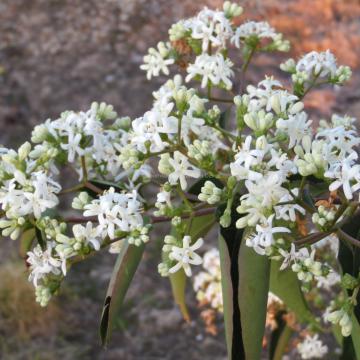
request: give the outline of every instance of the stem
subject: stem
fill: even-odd
[[[243,80],[245,79],[245,75],[248,68],[251,60],[256,50],[256,48],[254,47],[252,47],[248,57],[247,58],[245,63],[243,64],[242,69],[243,75],[242,73],[243,79]]]
[[[301,180],[301,183],[300,184],[298,196],[301,198],[302,198],[302,194],[306,183],[306,176],[303,176]]]
[[[86,165],[86,160],[84,156],[81,156],[81,164],[83,172],[83,181],[86,183],[88,179],[88,175]]]
[[[196,211],[192,213],[182,215],[181,217],[182,219],[186,219],[190,217],[198,217],[211,214],[217,209],[214,207],[210,208],[207,208]],[[153,224],[171,221],[172,219],[171,217],[161,216],[162,217],[157,217],[151,216],[151,223]]]
[[[229,103],[233,103],[233,100],[231,99],[226,99],[220,98],[209,96],[208,95],[208,99],[211,101],[218,102]]]
[[[235,141],[237,138],[237,136],[226,130],[217,125],[209,125],[211,126],[222,133],[228,140],[229,142],[231,137],[231,140]]]
[[[272,360],[282,360],[287,346],[291,337],[294,332],[292,328],[287,325],[286,324],[281,334],[276,347]]]
[[[188,218],[202,216],[211,214],[217,209],[214,207],[204,207],[206,208],[201,208],[199,209],[184,215],[180,216],[183,220]],[[64,219],[65,222],[72,223],[84,223],[88,221],[95,222],[97,222],[98,218],[96,217],[71,217]],[[171,221],[172,217],[163,216],[157,217],[156,217],[152,215],[151,218],[151,223],[153,224]]]
[[[83,184],[79,184],[75,186],[67,189],[62,190],[59,194],[59,195],[63,195],[63,194],[75,192],[84,188],[84,185]]]
[[[294,242],[297,247],[305,245],[310,245],[315,243],[321,240],[329,235],[335,231],[328,231],[326,232],[320,232],[313,234],[307,236],[299,239]]]
[[[85,182],[83,186],[89,189],[94,191],[94,192],[98,194],[102,194],[103,192],[103,190],[101,189],[89,182]]]
[[[178,119],[178,140],[177,138],[178,142],[179,147],[181,144],[181,136],[182,120],[182,114],[181,114]]]
[[[359,291],[360,287],[356,287],[353,292],[351,297],[351,301],[354,305],[355,307],[357,304],[357,298]]]
[[[300,198],[296,196],[289,190],[290,194],[293,198],[295,202],[296,203],[302,207],[306,210],[311,214],[313,214],[315,211],[312,207],[308,205],[305,201]]]
[[[91,216],[93,217],[73,217],[65,218],[64,221],[68,223],[85,223],[89,221],[93,222],[97,222],[98,220],[99,219],[95,216]]]
[[[95,255],[98,252],[95,250],[85,255],[78,255],[70,259],[69,260],[69,264],[72,265],[79,262],[89,258]],[[100,250],[104,249],[110,245],[126,237],[126,235],[123,235],[123,236],[110,240],[109,240],[105,242],[101,245]]]

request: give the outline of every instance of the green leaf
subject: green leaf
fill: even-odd
[[[20,256],[24,258],[27,256],[27,252],[31,250],[31,247],[33,242],[35,238],[35,228],[31,228],[29,229],[24,231],[21,236],[20,239],[20,246],[19,248]]]
[[[234,311],[233,294],[233,290],[231,276],[231,260],[230,256],[225,240],[222,236],[219,236],[219,251],[220,255],[221,275],[222,292],[224,313],[225,332],[227,348],[229,359],[232,352],[233,330],[233,317]]]
[[[356,356],[357,359],[360,359],[360,326],[358,321],[355,315],[352,315],[352,323],[353,325],[351,337],[352,341]]]
[[[267,256],[262,256],[256,253],[253,248],[248,247],[243,239],[240,247],[238,264],[239,268],[239,288],[238,295],[241,320],[242,336],[242,340],[244,345],[245,355],[245,359],[260,360],[261,356],[263,336],[264,336],[268,294],[269,288],[270,266],[270,262]]]
[[[282,330],[277,342],[276,346],[275,351],[271,360],[282,360],[286,350],[286,348],[289,342],[294,331],[290,326],[285,325]]]
[[[303,323],[308,322],[314,324],[318,324],[309,308],[307,303],[301,290],[300,283],[295,273],[291,269],[287,269],[280,271],[280,261],[271,260],[270,291],[276,295],[285,303],[288,308],[296,314],[298,320]]]
[[[342,241],[340,241],[338,259],[341,266],[342,274],[349,274],[356,278],[359,276],[360,264],[360,249],[352,245]],[[360,360],[360,341],[359,339],[360,333],[355,330],[359,327],[360,315],[360,292],[357,297],[357,304],[354,308],[354,314],[352,317],[353,327],[352,336],[344,338],[343,343],[343,350],[342,359],[346,359],[354,355],[354,351]],[[360,239],[360,214],[358,211],[352,219],[352,220],[342,227],[342,230],[346,233],[355,238]],[[351,296],[351,291],[349,291],[347,296]]]
[[[269,353],[269,359],[274,360],[275,353],[279,353],[281,351],[277,350],[283,345],[280,345],[283,340],[283,332],[285,329],[287,325],[286,320],[285,322],[284,316],[288,313],[284,310],[280,310],[274,314],[276,323],[277,324],[276,328],[271,331],[269,339],[269,343],[268,347]]]
[[[179,307],[184,319],[188,322],[190,321],[190,317],[185,298],[185,294],[187,278],[185,273],[182,269],[177,272],[169,275],[172,291],[173,296],[176,303]]]
[[[105,345],[109,340],[115,319],[118,315],[133,277],[141,260],[144,250],[144,245],[138,246],[132,245],[127,242],[127,240],[123,240],[123,244],[115,264],[108,288],[103,308],[100,325],[100,333],[102,344]]]
[[[36,238],[42,250],[46,250],[46,241],[44,239],[43,233],[39,228],[35,227],[35,230]]]
[[[238,267],[238,258],[241,240],[243,235],[243,229],[237,229],[235,225],[236,216],[233,216],[231,225],[227,228],[220,227],[219,246],[220,257],[221,277],[224,314],[225,332],[228,355],[228,359],[244,359],[245,357],[244,347],[242,339],[242,332],[240,314],[240,310],[238,300],[239,274]]]

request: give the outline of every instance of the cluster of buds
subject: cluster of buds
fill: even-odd
[[[269,129],[274,125],[274,117],[272,113],[268,113],[263,110],[259,110],[261,111],[247,113],[244,117],[244,121],[246,125],[254,131],[256,135],[260,136],[264,134]]]
[[[192,158],[193,158],[199,162],[203,162],[206,158],[210,158],[211,160],[211,144],[207,141],[201,141],[197,139],[193,143],[188,145],[188,155]]]
[[[333,224],[335,217],[336,211],[331,208],[327,208],[323,205],[320,205],[317,212],[312,215],[312,220],[315,225],[322,231],[324,231],[328,230],[331,225]]]
[[[327,165],[323,155],[323,150],[325,143],[321,140],[311,142],[310,136],[304,136],[301,142],[301,146],[296,144],[294,150],[298,158],[295,161],[298,168],[299,172],[302,176],[317,175],[323,173]]]
[[[35,289],[35,294],[36,302],[37,302],[41,305],[39,306],[45,307],[47,306],[52,296],[51,290],[48,287],[41,285]]]
[[[346,337],[351,335],[353,324],[352,326],[351,313],[354,307],[346,303],[340,309],[329,312],[325,317],[326,320],[333,324],[338,325],[341,327],[341,331],[342,335]]]
[[[132,231],[127,239],[129,244],[134,244],[135,246],[139,246],[148,242],[149,240],[149,235],[150,225],[144,225],[146,226],[139,225]]]
[[[223,192],[220,188],[216,187],[214,183],[210,181],[206,181],[204,185],[201,189],[201,193],[198,196],[199,200],[205,202],[212,205],[220,202]]]
[[[311,281],[315,278],[313,277],[327,276],[329,272],[328,266],[319,261],[314,260],[315,255],[315,251],[313,251],[310,256],[304,259],[300,259],[291,266],[291,269],[296,273],[299,280],[306,283]]]
[[[223,10],[226,17],[231,19],[231,18],[239,16],[243,13],[243,8],[237,4],[229,1],[225,1],[223,5]]]
[[[133,167],[140,166],[141,164],[140,160],[139,159],[139,151],[137,151],[134,147],[129,144],[126,145],[120,149],[119,161],[122,165],[125,170],[129,169]]]

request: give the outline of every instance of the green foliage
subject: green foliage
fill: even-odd
[[[119,314],[128,289],[139,264],[145,247],[144,245],[138,246],[130,245],[125,239],[121,249],[121,250],[116,261],[107,291],[102,313],[100,325],[100,335],[103,346],[109,341],[114,321]]]

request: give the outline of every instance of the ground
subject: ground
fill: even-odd
[[[83,1],[79,0],[3,0],[0,4],[0,66],[4,67],[0,80],[0,144],[15,146],[28,139],[30,130],[35,124],[58,116],[63,110],[86,110],[93,100],[104,101],[113,104],[120,115],[139,116],[151,106],[151,92],[161,85],[162,78],[149,83],[139,67],[146,49],[166,37],[167,30],[174,21],[192,14],[205,5],[216,7],[222,1],[132,0]],[[185,323],[172,301],[169,283],[157,274],[158,246],[154,242],[148,249],[129,292],[123,313],[111,342],[106,351],[100,347],[97,329],[102,303],[115,257],[106,253],[74,268],[62,293],[49,310],[42,312],[33,301],[33,292],[26,282],[26,275],[14,243],[4,239],[0,244],[0,260],[3,277],[11,279],[0,286],[1,303],[11,304],[7,307],[0,305],[0,358],[19,360],[73,359],[168,360],[226,359],[223,329],[219,318],[219,334],[215,336],[206,334],[191,288],[187,296],[193,321]],[[360,5],[358,1],[315,0],[259,1],[241,1],[250,19],[266,19],[292,40],[293,48],[291,56],[297,57],[305,51],[332,48],[340,62],[354,67],[354,79],[345,90],[324,89],[314,92],[308,103],[315,121],[336,112],[360,117],[359,59],[360,55]],[[258,56],[249,72],[247,81],[257,82],[267,73],[282,76],[277,65],[289,55]],[[9,266],[16,258],[20,266]],[[29,314],[33,314],[32,321],[25,321]],[[24,313],[17,310],[24,307]]]

